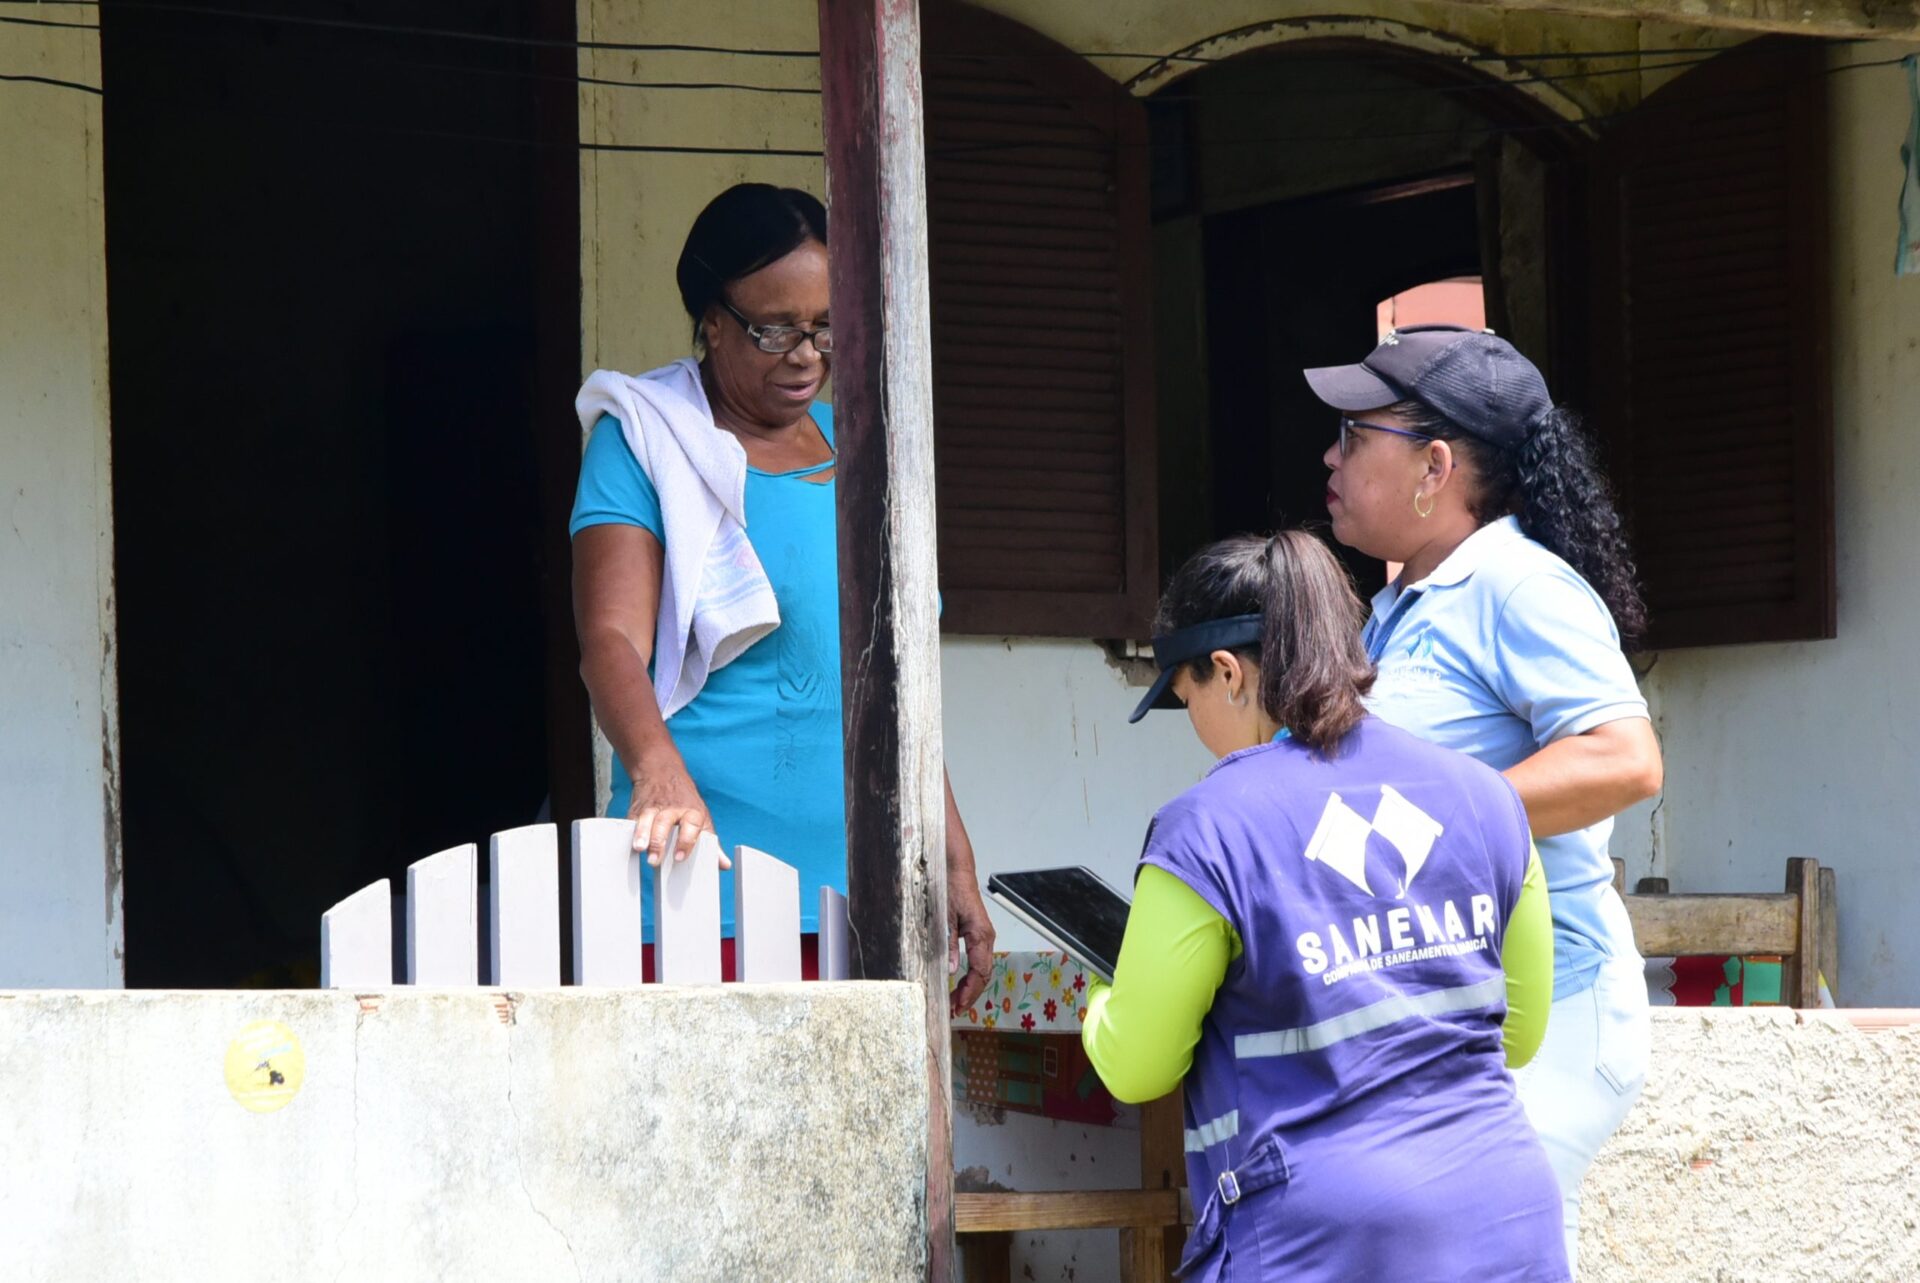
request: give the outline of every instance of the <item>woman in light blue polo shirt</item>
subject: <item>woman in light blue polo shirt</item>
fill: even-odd
[[[1650,1049],[1644,970],[1623,905],[1614,890],[1607,846],[1615,814],[1659,791],[1663,767],[1647,708],[1621,647],[1644,630],[1645,614],[1621,524],[1586,439],[1570,414],[1554,406],[1540,372],[1502,338],[1453,326],[1417,326],[1394,331],[1361,364],[1305,371],[1315,394],[1342,414],[1338,440],[1325,457],[1332,532],[1343,544],[1405,568],[1374,600],[1363,640],[1379,671],[1369,708],[1381,718],[1504,772],[1524,803],[1546,873],[1555,935],[1555,993],[1544,1045],[1517,1076],[1522,1100],[1560,1179],[1569,1262],[1577,1263],[1579,1184],[1589,1163],[1638,1098]]]

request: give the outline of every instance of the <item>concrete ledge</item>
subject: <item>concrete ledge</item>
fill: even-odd
[[[1588,1175],[1583,1191],[1581,1283],[1699,1283],[1703,1280],[1769,1283],[1920,1279],[1920,1029],[1902,1013],[1796,1012],[1784,1009],[1693,1009],[1656,1011],[1652,1068],[1642,1100]]]
[[[911,1279],[922,1271],[927,1104],[921,994],[910,984],[818,984],[690,989],[250,993],[0,992],[0,1277],[10,1281],[118,1278],[149,1280],[586,1280]],[[300,1058],[271,1027],[254,1049],[236,1049],[238,1096],[226,1073],[236,1035],[260,1021],[279,1022],[298,1039]],[[277,1066],[254,1074],[261,1048]]]

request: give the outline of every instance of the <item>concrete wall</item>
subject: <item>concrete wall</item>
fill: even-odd
[[[1838,566],[1838,638],[1834,641],[1667,652],[1659,657],[1651,683],[1668,764],[1666,795],[1659,811],[1658,857],[1679,891],[1777,888],[1788,856],[1814,855],[1839,871],[1841,1001],[1866,1006],[1920,1003],[1920,957],[1910,927],[1919,905],[1912,795],[1920,745],[1920,685],[1910,651],[1920,618],[1911,574],[1920,540],[1920,439],[1920,279],[1893,276],[1901,170],[1897,151],[1909,116],[1902,68],[1888,65],[1831,75],[1831,291]],[[1880,61],[1913,51],[1910,45],[1879,44],[1836,50],[1836,64]]]
[[[566,1280],[905,1280],[921,1275],[927,1103],[920,992],[904,983],[783,987],[500,992],[0,994],[0,1224],[0,1277],[25,1283],[88,1278],[340,1280],[488,1279],[508,1283]],[[287,1081],[275,1086],[254,1070],[263,1058]],[[250,1026],[277,1021],[255,1041]]]
[[[0,993],[0,1221],[0,1277],[30,1283],[71,1278],[361,1280],[442,1277],[512,1280],[916,1279],[921,1266],[926,1107],[919,999],[910,985],[816,985],[538,992]],[[1863,1033],[1841,1018],[1772,1010],[1656,1012],[1654,1069],[1643,1100],[1588,1176],[1581,1269],[1592,1283],[1816,1282],[1920,1278],[1920,1229],[1910,1204],[1920,1165],[1920,1026]],[[1051,1134],[1061,1184],[1132,1183],[1105,1136]],[[1032,1271],[1034,1278],[1113,1278],[1111,1232]]]
[[[1581,1283],[1852,1283],[1920,1278],[1920,1229],[1912,1198],[1920,1183],[1920,1026],[1866,1034],[1833,1014],[1799,1017],[1789,1010],[1656,1011],[1653,1068],[1642,1100],[1590,1171],[1583,1192]]]
[[[0,319],[0,985],[116,986],[122,978],[116,712],[100,98],[74,88],[0,82]],[[92,31],[0,26],[0,66],[10,73],[99,85],[98,44]],[[66,6],[0,4],[0,12],[89,20],[94,10]]]

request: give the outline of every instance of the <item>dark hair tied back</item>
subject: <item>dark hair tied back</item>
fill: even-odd
[[[1550,411],[1521,446],[1505,450],[1473,436],[1420,401],[1408,401],[1392,407],[1409,429],[1449,443],[1478,480],[1470,511],[1482,523],[1516,514],[1523,532],[1567,562],[1587,581],[1608,607],[1624,645],[1630,647],[1646,634],[1647,617],[1626,531],[1588,435],[1573,412],[1560,407]]]
[[[1263,618],[1260,646],[1240,652],[1260,665],[1260,703],[1265,713],[1297,740],[1324,755],[1331,755],[1365,715],[1363,697],[1372,687],[1375,673],[1359,642],[1364,615],[1349,573],[1319,538],[1296,528],[1265,538],[1247,534],[1222,540],[1195,554],[1175,573],[1161,601],[1154,632],[1162,635],[1215,619],[1255,613]],[[1211,680],[1211,659],[1200,658],[1188,665],[1194,681]]]
[[[741,183],[727,189],[713,199],[694,221],[677,263],[676,278],[683,304],[694,325],[695,342],[699,340],[700,326],[709,308],[721,299],[727,286],[776,262],[810,240],[827,243],[827,214],[820,200],[805,191],[759,183]]]

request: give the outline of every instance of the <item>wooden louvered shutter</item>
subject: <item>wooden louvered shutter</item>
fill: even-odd
[[[1832,435],[1828,393],[1823,76],[1823,45],[1779,37],[1741,47],[1683,75],[1651,96],[1600,145],[1595,176],[1598,328],[1595,410],[1612,474],[1629,516],[1650,612],[1649,648],[1833,637],[1835,633]]]
[[[1157,592],[1146,118],[1142,105],[1085,60],[1007,19],[954,3],[929,0],[922,8],[939,553],[947,632],[1112,638],[1146,636]]]

